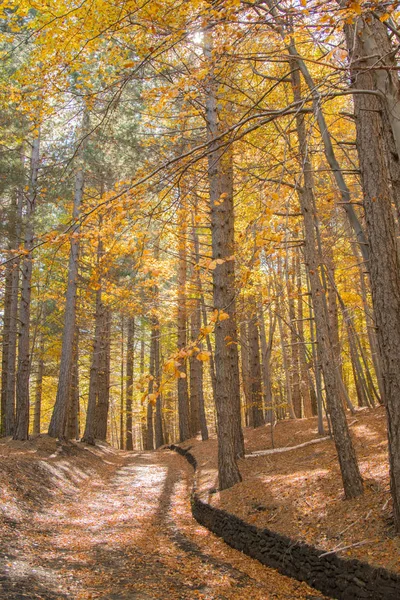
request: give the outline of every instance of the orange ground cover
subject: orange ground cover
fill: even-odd
[[[216,459],[217,447],[215,438],[205,442],[191,440],[182,445],[191,450],[198,460],[198,487],[202,495],[214,505],[224,509],[255,525],[268,528],[307,542],[327,551],[336,551],[341,556],[356,558],[400,572],[400,537],[394,535],[391,517],[385,415],[385,410],[381,407],[370,411],[362,410],[348,417],[366,490],[362,497],[352,500],[344,500],[339,469],[333,441],[329,440],[282,453],[271,454],[266,456],[251,456],[252,452],[271,448],[271,435],[270,424],[256,429],[245,429],[246,458],[240,461],[240,469],[243,479],[242,483],[222,492],[215,492],[217,485]],[[274,430],[275,447],[296,446],[318,437],[316,418],[292,421],[279,421]]]

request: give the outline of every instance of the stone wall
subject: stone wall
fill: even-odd
[[[198,522],[223,539],[227,544],[285,575],[306,583],[325,594],[340,600],[368,599],[373,600],[400,600],[400,575],[381,568],[377,568],[355,559],[345,559],[333,554],[324,556],[322,551],[310,545],[292,539],[267,529],[260,529],[227,512],[212,506],[200,499],[194,484],[191,501],[193,516]],[[196,469],[196,459],[189,451],[173,444],[170,448],[180,454]]]

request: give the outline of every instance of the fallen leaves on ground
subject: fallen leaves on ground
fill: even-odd
[[[304,584],[284,577],[225,545],[222,541],[195,522],[191,515],[189,499],[193,475],[191,469],[173,452],[131,453],[114,450],[104,444],[94,448],[78,444],[60,445],[45,436],[26,443],[8,441],[0,444],[1,534],[0,597],[6,599],[80,600],[97,599],[107,600],[206,599],[224,600],[248,598],[255,600],[283,600],[322,597]]]
[[[206,442],[191,440],[182,445],[190,448],[198,461],[198,488],[206,500],[212,504],[226,510],[259,527],[273,530],[316,546],[328,552],[333,551],[344,557],[355,558],[399,572],[400,568],[400,537],[394,535],[392,523],[389,484],[385,410],[381,407],[369,411],[361,410],[348,418],[364,482],[365,492],[363,496],[352,500],[344,500],[340,473],[333,441],[329,440],[290,451],[262,456],[249,456],[238,462],[244,481],[220,493],[213,493],[217,487],[217,446],[214,438]],[[308,419],[279,421],[274,430],[275,447],[297,446],[318,437],[317,419]],[[271,448],[271,433],[270,424],[256,429],[245,428],[246,454]]]

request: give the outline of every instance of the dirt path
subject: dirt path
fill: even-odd
[[[94,478],[64,501],[34,513],[21,531],[17,529],[0,561],[0,598],[9,600],[36,599],[50,600],[63,599],[142,600],[243,599],[259,600],[320,599],[321,595],[302,584],[284,577],[233,550],[194,521],[190,512],[189,497],[192,474],[190,469],[181,458],[169,451],[159,453],[139,454],[121,453],[108,464],[105,478]]]

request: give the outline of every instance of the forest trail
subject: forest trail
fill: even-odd
[[[192,472],[181,458],[168,451],[136,454],[119,452],[106,454],[104,476],[95,476],[83,483],[78,491],[33,513],[20,531],[16,528],[15,534],[0,562],[0,598],[5,600],[40,599],[47,600],[66,599],[139,600],[171,599],[268,599],[287,600],[292,599],[315,600],[322,597],[304,584],[286,578],[233,550],[193,520],[189,500]]]

